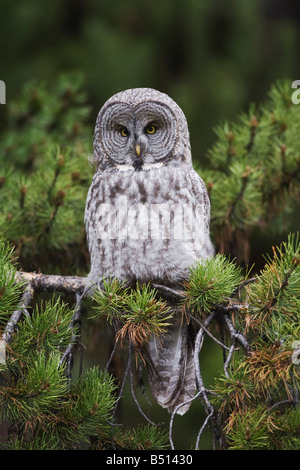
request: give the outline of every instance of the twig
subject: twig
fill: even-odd
[[[84,294],[76,293],[75,297],[76,299],[75,311],[72,318],[70,325],[72,332],[72,337],[70,342],[60,361],[60,365],[67,361],[67,375],[70,383],[71,381],[71,370],[73,365],[74,351],[77,345],[78,339],[78,331],[75,332],[75,327],[80,323],[81,312],[82,298]]]
[[[236,209],[237,203],[238,205],[239,200],[241,200],[245,192],[247,185],[249,181],[249,174],[248,174],[242,177],[242,183],[241,188],[239,192],[232,203],[228,210],[226,214],[226,217],[228,221],[232,220],[232,218]]]
[[[2,339],[7,345],[11,339],[11,337],[15,329],[17,324],[21,319],[24,312],[27,311],[27,308],[30,304],[32,300],[34,294],[34,290],[31,283],[29,283],[25,289],[20,304],[20,308],[13,313],[10,318],[10,319],[6,325],[3,335]]]
[[[114,341],[114,344],[113,349],[111,353],[105,368],[106,373],[108,370],[114,355],[117,348],[117,341]]]
[[[199,443],[203,432],[209,421],[213,416],[214,414],[214,410],[212,410],[207,416],[202,426],[201,427],[197,436],[196,442],[195,449],[199,449]]]
[[[183,291],[179,291],[163,285],[155,284],[151,284],[154,289],[155,289],[167,299],[173,301],[178,301],[186,299],[186,295]]]
[[[244,349],[246,353],[249,353],[251,348],[245,337],[240,333],[236,331],[228,315],[224,315],[223,317],[229,332],[232,339],[237,341]]]
[[[233,353],[235,349],[235,341],[233,341],[233,342],[229,350],[229,351],[228,355],[224,364],[224,372],[226,377],[227,377],[228,379],[229,375],[227,370],[229,365],[232,358]]]
[[[198,386],[198,389],[201,393],[204,400],[205,405],[211,412],[212,406],[207,397],[201,373],[199,358],[200,351],[202,347],[204,338],[204,329],[200,328],[199,332],[197,334],[195,342],[194,359],[196,378]],[[211,323],[215,316],[215,311],[206,318],[204,327],[206,327]]]
[[[139,386],[141,389],[142,393],[144,396],[149,406],[150,405],[151,407],[151,403],[149,398],[148,397],[145,387],[143,379],[143,364],[141,360],[139,363],[139,369],[138,382]]]
[[[195,400],[201,395],[202,391],[200,389],[196,394],[196,395],[188,399],[180,404],[176,406],[172,413],[170,420],[169,429],[169,439],[172,451],[173,450],[175,449],[173,439],[173,425],[174,419],[176,415],[178,410],[183,406]]]
[[[86,277],[69,276],[51,275],[32,273],[22,272],[18,272],[15,279],[17,283],[19,279],[29,283],[30,283],[34,291],[56,291],[72,293],[81,293],[85,292],[85,296],[86,295],[90,294],[90,288],[92,288],[91,283],[89,286],[89,279]]]
[[[122,396],[126,381],[131,367],[131,357],[128,357],[127,366],[122,382],[117,400],[116,399],[116,404],[113,411],[112,416],[114,418],[116,413],[119,402]]]
[[[253,277],[245,280],[234,290],[232,295],[234,295],[236,294],[247,285],[256,281],[257,281],[257,277]]]
[[[271,406],[268,411],[270,412],[271,411],[277,407],[279,406],[288,404],[289,405],[293,405],[294,407],[295,403],[296,402],[292,402],[289,400],[283,400],[281,401],[276,403]]]
[[[82,299],[85,295],[90,294],[91,288],[87,277],[48,275],[23,272],[19,271],[15,277],[15,282],[24,281],[26,286],[20,304],[20,308],[13,313],[5,328],[3,336],[3,340],[7,343],[9,342],[18,322],[19,322],[23,313],[28,315],[27,308],[32,301],[35,292],[42,291],[58,291],[71,293],[75,294],[76,302],[75,311],[70,326],[72,330],[72,339],[61,359],[60,364],[67,362],[67,373],[70,381],[71,379],[71,372],[73,361],[73,353],[78,339],[78,335],[75,331],[75,325],[79,323],[80,319]]]
[[[229,347],[228,347],[223,343],[216,338],[203,324],[203,323],[192,315],[190,313],[190,318],[192,318],[205,332],[210,338],[223,348],[229,350]]]
[[[196,377],[198,388],[204,403],[204,407],[209,418],[207,422],[210,420],[212,424],[212,430],[214,437],[218,440],[220,440],[220,435],[217,424],[215,421],[215,411],[207,396],[208,391],[205,388],[201,373],[199,358],[200,351],[202,347],[204,338],[204,330],[205,329],[201,328],[198,333],[195,341],[194,360]],[[206,318],[204,326],[206,327],[212,322],[215,317],[215,312],[213,312]],[[199,441],[197,438],[197,445],[199,445]],[[201,431],[200,437],[202,433]]]
[[[113,359],[115,353],[117,349],[118,343],[115,339],[118,333],[119,328],[118,323],[117,321],[113,320],[112,324],[114,329],[115,336],[114,337],[114,343],[112,351],[111,350],[110,356],[107,362],[105,367],[105,371],[107,372],[110,366]]]
[[[141,408],[141,407],[138,401],[134,392],[133,377],[131,365],[131,364],[132,344],[130,343],[128,348],[129,350],[128,354],[129,358],[130,368],[129,374],[130,380],[130,387],[132,396],[137,407],[142,416],[146,419],[147,422],[154,426],[157,426],[157,424],[151,421],[145,414]]]
[[[227,313],[233,311],[239,311],[244,310],[249,308],[249,304],[245,303],[240,304],[236,303],[236,304],[227,305],[227,306],[222,304],[218,304],[215,306],[215,310],[221,311],[225,313]]]

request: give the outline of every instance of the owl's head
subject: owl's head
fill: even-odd
[[[156,90],[148,88],[138,88],[127,90],[116,94],[107,101],[99,112],[96,123],[94,141],[94,160],[102,170],[109,169],[116,169],[120,171],[133,171],[148,170],[152,168],[159,168],[166,165],[176,165],[184,163],[191,164],[190,146],[188,128],[185,116],[180,107],[167,95]]]

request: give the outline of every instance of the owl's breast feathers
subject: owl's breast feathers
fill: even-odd
[[[147,171],[134,171],[96,172],[87,197],[85,220],[91,263],[90,279],[96,283],[105,276],[112,276],[122,280],[148,282],[163,282],[168,285],[176,285],[187,277],[188,269],[196,260],[209,257],[213,251],[209,236],[210,207],[205,185],[196,172],[190,168],[165,167],[153,168]]]

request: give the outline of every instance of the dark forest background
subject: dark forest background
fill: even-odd
[[[248,109],[249,103],[264,100],[271,83],[280,78],[298,79],[300,75],[299,51],[300,47],[300,3],[290,0],[226,0],[222,1],[166,0],[159,2],[124,0],[107,1],[85,0],[54,0],[50,2],[42,2],[35,0],[14,0],[0,3],[0,46],[1,50],[0,79],[6,82],[8,102],[16,96],[26,81],[34,79],[43,79],[54,85],[60,74],[69,71],[80,71],[84,76],[89,102],[92,107],[91,120],[93,124],[101,105],[113,94],[123,89],[143,86],[156,88],[169,94],[183,108],[189,123],[194,160],[203,162],[208,148],[214,140],[213,127],[224,120],[229,120],[241,111]],[[5,106],[1,106],[1,126],[5,125]]]

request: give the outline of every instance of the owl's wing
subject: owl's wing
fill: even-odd
[[[214,248],[210,239],[210,214],[211,206],[209,197],[207,189],[205,183],[196,171],[193,168],[190,172],[191,189],[194,197],[194,206],[199,209],[196,211],[198,219],[197,218],[198,231],[200,230],[203,236],[198,238],[201,239],[201,247],[200,251],[199,258],[208,258],[214,254]]]
[[[196,171],[193,168],[190,172],[190,177],[191,181],[192,189],[196,204],[200,204],[203,208],[203,213],[205,221],[205,228],[209,234],[210,218],[210,201],[205,183]]]

